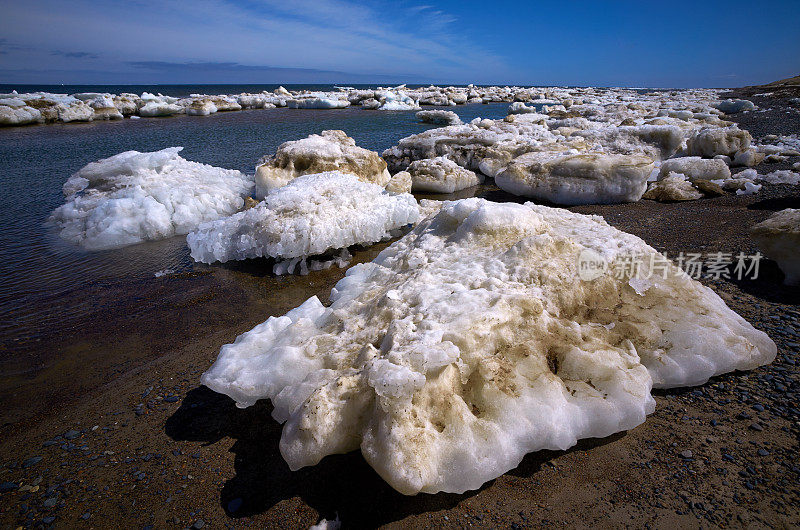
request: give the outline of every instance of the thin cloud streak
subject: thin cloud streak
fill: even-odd
[[[123,70],[136,62],[269,64],[271,68],[294,68],[382,76],[404,76],[408,72],[425,79],[455,79],[478,63],[497,73],[503,61],[457,33],[445,29],[453,17],[443,14],[431,16],[424,13],[398,16],[348,1],[338,0],[299,0],[291,3],[275,0],[236,2],[229,0],[196,0],[190,9],[175,0],[141,0],[137,6],[109,4],[97,9],[98,1],[76,0],[68,11],[52,0],[34,0],[29,6],[11,6],[9,15],[16,21],[8,35],[16,42],[28,42],[35,35],[37,47],[51,49],[56,60],[39,58],[43,69],[62,67],[58,60],[100,59],[110,70]],[[4,56],[0,65],[10,69],[30,68],[34,53],[12,59]],[[44,34],[33,31],[32,27],[58,27],[60,31]],[[86,31],[85,12],[92,12],[92,31]],[[60,52],[78,48],[86,52]],[[407,8],[397,8],[407,14]]]

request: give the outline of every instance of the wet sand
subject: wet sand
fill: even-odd
[[[98,311],[80,322],[21,346],[18,353],[42,360],[36,372],[4,370],[0,385],[0,467],[0,526],[113,527],[137,528],[226,527],[305,528],[323,518],[340,517],[345,527],[404,526],[418,527],[637,526],[800,526],[800,465],[796,460],[800,430],[800,289],[781,286],[782,275],[773,262],[764,262],[758,280],[705,280],[729,305],[778,343],[778,357],[773,364],[748,373],[727,374],[699,387],[656,392],[657,410],[638,428],[600,440],[586,440],[570,451],[528,454],[520,466],[473,493],[403,496],[390,489],[356,453],[327,457],[317,466],[291,473],[277,450],[281,426],[271,419],[268,402],[239,411],[230,399],[198,385],[199,376],[215,359],[220,347],[272,315],[280,315],[316,294],[322,301],[345,271],[335,268],[302,276],[273,277],[270,264],[261,260],[228,267],[203,267],[194,272],[86,290],[75,303],[102,301]],[[800,186],[765,186],[761,193],[745,197],[732,196],[670,204],[642,201],[634,204],[574,207],[569,210],[603,215],[610,224],[637,235],[662,252],[755,252],[746,229],[780,209],[800,206]],[[467,192],[495,200],[519,200],[489,185]],[[386,244],[356,251],[353,263],[371,260]],[[782,168],[775,164],[758,168],[760,172]],[[48,358],[66,359],[49,366]]]

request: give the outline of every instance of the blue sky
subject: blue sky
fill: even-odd
[[[272,0],[137,0],[122,2],[95,0],[4,0],[0,13],[0,83],[222,83],[397,82],[678,87],[722,87],[755,84],[800,74],[800,0],[753,2],[728,1],[616,2],[563,1],[529,2],[446,1]]]

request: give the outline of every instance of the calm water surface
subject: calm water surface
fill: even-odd
[[[328,129],[342,129],[361,146],[379,152],[397,143],[401,138],[431,128],[415,121],[414,112],[388,112],[366,111],[357,107],[352,109],[323,110],[268,109],[223,113],[201,117],[147,118],[117,122],[43,125],[0,129],[0,225],[0,360],[54,326],[66,326],[89,313],[99,310],[100,301],[78,295],[86,288],[107,283],[117,285],[127,279],[153,278],[156,272],[168,269],[178,272],[194,268],[183,236],[108,251],[88,252],[61,240],[45,223],[51,211],[64,202],[61,186],[68,177],[87,163],[128,150],[152,151],[171,146],[183,146],[182,157],[191,160],[252,173],[256,162],[262,156],[273,153],[282,142],[299,138]],[[505,117],[507,104],[450,106],[465,122],[479,116],[494,119]],[[229,86],[223,92],[233,92]]]

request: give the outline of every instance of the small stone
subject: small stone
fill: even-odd
[[[43,502],[43,507],[46,508],[50,508],[54,507],[57,503],[58,501],[58,497],[50,497]]]
[[[759,424],[758,423],[754,423],[750,425],[749,428],[756,431],[763,431],[763,427]]]
[[[770,452],[765,449],[762,448],[757,451],[757,454],[760,456],[766,456],[770,455]]]
[[[15,483],[11,482],[5,482],[0,484],[0,493],[4,493],[14,491],[18,489],[19,485]]]
[[[81,519],[86,520],[88,520],[91,516],[90,512],[85,512],[85,513],[81,515]]]
[[[45,524],[50,524],[54,522],[56,518],[53,516],[43,517],[42,522]]]
[[[63,434],[65,439],[70,440],[76,439],[80,436],[80,432],[76,430],[70,430]]]
[[[22,465],[23,468],[27,468],[37,464],[42,460],[42,456],[36,456],[28,459],[23,462]]]
[[[198,519],[192,526],[193,529],[198,530],[202,529],[205,525],[205,523],[202,519]]]
[[[693,457],[693,452],[690,450],[685,450],[680,453],[680,456],[685,459],[689,459]]]
[[[179,401],[180,398],[177,396],[169,396],[165,398],[164,397],[164,402],[171,403],[173,403]]]

